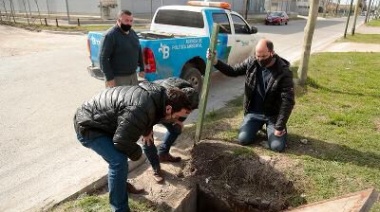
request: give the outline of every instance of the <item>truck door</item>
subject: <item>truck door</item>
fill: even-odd
[[[217,49],[219,58],[227,62],[231,65],[233,65],[242,61],[248,57],[251,53],[255,46],[257,41],[256,37],[251,32],[249,25],[245,22],[243,18],[237,14],[231,14],[230,16],[226,13],[212,13],[213,23],[218,23],[219,25],[218,45]]]
[[[254,34],[251,34],[251,28],[248,24],[239,14],[231,13],[230,16],[232,25],[231,28],[232,33],[229,39],[232,43],[231,45],[232,47],[228,59],[228,64],[235,64],[241,62],[249,56],[254,55],[255,49],[256,44],[258,40]]]

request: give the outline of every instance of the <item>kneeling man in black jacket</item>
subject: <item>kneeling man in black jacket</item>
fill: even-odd
[[[179,118],[185,116],[191,112],[191,104],[185,93],[176,88],[166,89],[162,86],[155,84],[146,82],[135,86],[123,86],[106,89],[83,104],[77,110],[74,119],[74,125],[77,137],[83,146],[90,148],[100,155],[109,164],[108,181],[110,203],[113,211],[130,211],[128,204],[128,198],[126,190],[126,183],[128,172],[128,158],[135,161],[141,157],[142,152],[141,147],[136,143],[142,135],[143,137],[143,142],[148,142],[153,137],[152,132],[153,126],[160,122],[177,122]]]

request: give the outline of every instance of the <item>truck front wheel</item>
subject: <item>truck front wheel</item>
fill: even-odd
[[[201,91],[203,79],[202,80],[202,76],[200,72],[197,68],[193,67],[186,67],[183,71],[181,75],[181,78],[189,82],[194,88],[195,89],[199,92]]]

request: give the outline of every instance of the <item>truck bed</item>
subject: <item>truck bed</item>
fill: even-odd
[[[148,40],[164,39],[171,38],[177,38],[184,37],[187,35],[177,34],[173,34],[158,32],[148,31],[144,31],[146,32],[139,32],[138,34],[139,38],[145,39]]]

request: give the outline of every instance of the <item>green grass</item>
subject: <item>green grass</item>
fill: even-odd
[[[373,19],[366,24],[368,26],[376,27],[380,27],[380,19]]]
[[[380,44],[380,34],[365,34],[355,33],[354,35],[350,35],[349,33],[345,39],[343,38],[339,39],[339,41],[344,42],[350,42],[365,43],[376,44]]]
[[[68,201],[57,206],[50,210],[50,212],[69,212],[73,211],[80,212],[106,212],[110,211],[108,193],[104,194],[96,195],[87,195],[85,194],[81,196],[74,200]],[[141,201],[143,200],[137,201],[129,198],[129,206],[132,212],[162,212],[162,210],[157,209],[154,204],[147,201]]]

